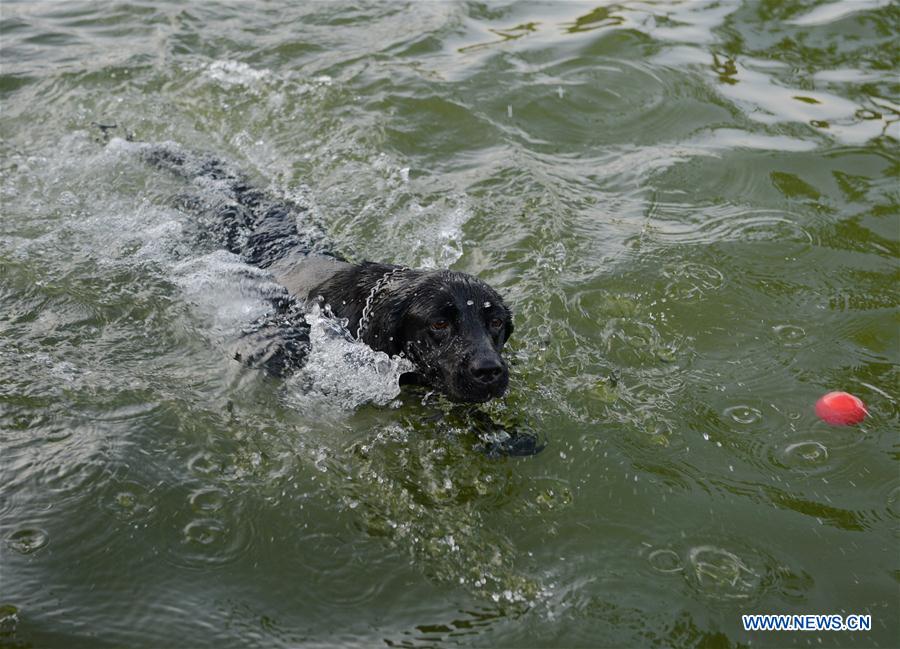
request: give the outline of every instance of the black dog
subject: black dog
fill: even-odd
[[[324,236],[299,231],[296,221],[306,213],[303,208],[271,200],[216,158],[190,154],[173,145],[141,145],[142,154],[148,162],[214,188],[220,199],[212,202],[190,201],[190,207],[212,215],[227,250],[241,255],[247,262],[269,270],[286,291],[286,298],[275,301],[275,315],[253,332],[258,349],[239,359],[283,377],[302,365],[309,349],[309,326],[303,318],[306,301],[321,299],[338,318],[346,319],[350,333],[374,349],[392,355],[402,354],[413,363],[416,371],[403,374],[400,382],[435,387],[455,402],[484,402],[504,394],[508,384],[508,367],[500,353],[513,330],[512,315],[497,292],[473,275],[447,270],[424,270],[371,262],[352,264],[328,249]]]

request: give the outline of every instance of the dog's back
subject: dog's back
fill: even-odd
[[[325,233],[312,222],[307,208],[284,201],[274,201],[264,192],[254,187],[243,174],[232,169],[218,158],[186,151],[174,143],[142,144],[141,155],[151,165],[164,169],[200,185],[196,194],[183,197],[182,205],[213,219],[223,245],[229,251],[242,256],[248,263],[263,268],[279,265],[281,273],[289,265],[288,258],[297,263],[299,256],[311,255],[324,256],[335,261],[344,261],[328,243]]]

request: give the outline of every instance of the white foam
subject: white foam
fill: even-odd
[[[19,157],[16,179],[4,178],[4,191],[17,193],[20,200],[44,201],[42,216],[46,221],[58,209],[74,215],[30,238],[11,235],[0,237],[0,247],[16,258],[29,258],[64,244],[85,252],[101,268],[130,268],[140,275],[165,280],[177,287],[178,299],[190,305],[192,330],[210,343],[212,356],[220,348],[223,367],[232,363],[226,349],[240,338],[249,326],[272,311],[272,298],[287,294],[268,272],[244,262],[239,256],[221,249],[209,251],[210,241],[191,240],[202,227],[202,217],[160,202],[186,188],[185,180],[144,164],[136,154],[153,144],[139,143],[113,137],[106,147],[98,147],[84,131],[62,138],[54,150],[39,156]],[[388,404],[399,394],[399,376],[413,366],[405,359],[391,358],[351,339],[344,325],[314,306],[307,318],[311,328],[312,349],[306,366],[285,382],[291,404],[351,410],[364,403]],[[222,198],[221,182],[201,178],[188,189],[212,205]],[[317,212],[306,191],[288,197]],[[61,382],[78,376],[70,366],[59,366]],[[141,192],[146,174],[152,175],[150,196]],[[182,148],[176,143],[161,143],[178,151]],[[83,200],[90,187],[90,201]]]
[[[366,403],[386,405],[396,398],[400,391],[399,380],[401,374],[414,368],[409,361],[400,357],[391,357],[352,339],[345,323],[333,317],[317,305],[312,305],[306,319],[311,327],[310,336],[311,350],[303,368],[288,381],[289,391],[289,400],[294,406],[327,405],[346,410],[351,410]]]
[[[243,262],[239,256],[224,250],[217,250],[208,254],[188,259],[174,266],[172,279],[183,291],[186,298],[201,315],[209,321],[209,330],[220,337],[237,337],[245,326],[262,317],[273,308],[268,299],[284,293],[284,289],[272,281],[271,277],[267,272]]]
[[[230,60],[218,60],[211,63],[206,67],[205,74],[210,78],[225,86],[252,86],[266,79],[272,75],[271,71],[266,69],[257,70],[242,62]]]

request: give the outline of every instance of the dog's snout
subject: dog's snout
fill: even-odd
[[[504,369],[498,358],[486,357],[481,357],[473,361],[470,365],[470,372],[474,378],[483,383],[492,383],[502,376]]]

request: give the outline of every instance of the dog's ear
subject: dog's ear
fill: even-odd
[[[504,334],[504,338],[503,340],[504,344],[508,341],[514,331],[514,327],[513,320],[511,312],[506,321]]]
[[[413,296],[412,291],[402,289],[384,297],[380,304],[373,310],[361,340],[375,350],[382,351],[391,356],[399,354],[403,348],[403,329],[404,319],[410,306]]]
[[[505,344],[509,339],[513,333],[515,328],[513,321],[513,314],[511,310],[504,305],[505,311],[506,311],[505,326],[503,342]]]

